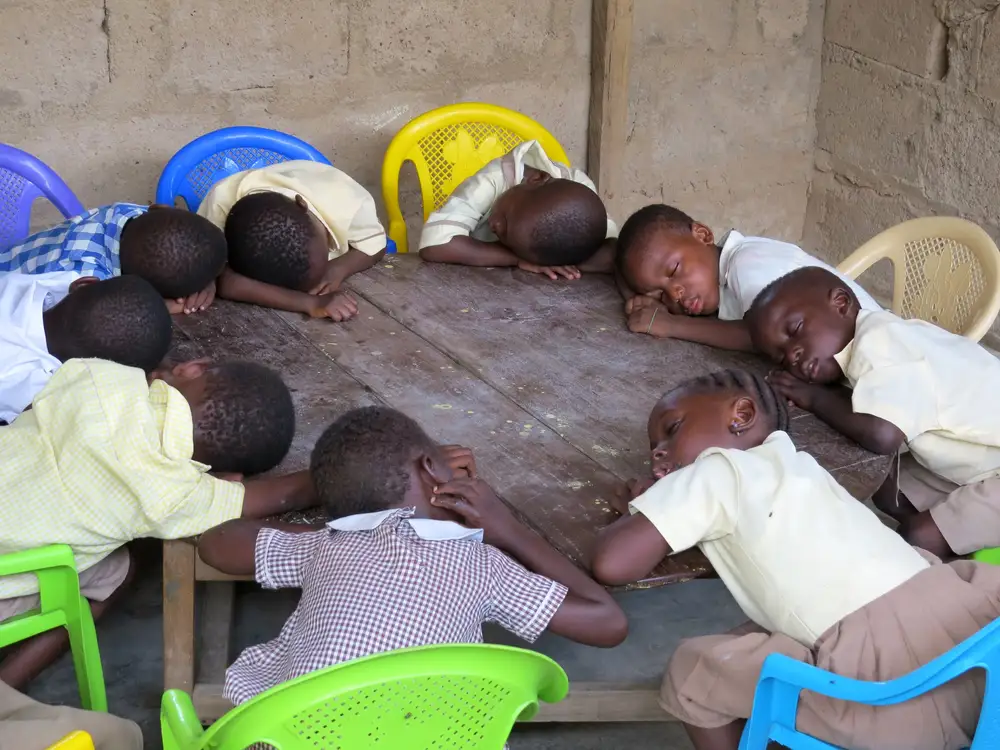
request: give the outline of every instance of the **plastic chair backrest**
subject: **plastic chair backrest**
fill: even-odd
[[[313,146],[293,136],[278,131],[257,127],[242,126],[219,129],[201,136],[180,149],[166,164],[157,185],[156,203],[174,206],[178,196],[182,198],[189,210],[196,211],[204,197],[216,182],[238,172],[292,160],[308,160],[330,165],[329,160]]]
[[[72,191],[54,170],[32,155],[15,147],[0,143],[0,250],[4,250],[28,236],[29,232],[32,207],[36,199],[43,197],[50,201],[67,219],[83,213],[83,207]]]
[[[407,252],[407,233],[399,202],[399,177],[402,166],[408,160],[416,167],[422,197],[423,218],[441,206],[459,184],[492,160],[505,154],[518,144],[527,140],[537,140],[551,160],[570,165],[563,146],[543,126],[523,114],[498,106],[482,103],[462,103],[439,108],[417,117],[399,131],[390,144],[383,163],[382,178],[383,197],[390,222],[389,236],[395,242],[399,252]]]
[[[91,736],[85,732],[81,731],[76,731],[71,733],[50,747],[46,750],[95,750]]]
[[[38,579],[40,602],[40,608],[0,622],[0,649],[44,632],[63,626],[68,631],[72,656],[83,707],[94,711],[108,711],[103,673],[94,623],[89,603],[81,596],[78,576],[72,551],[68,545],[57,544],[24,551],[0,555],[0,576],[34,574]]]
[[[842,750],[795,730],[800,691],[807,690],[836,699],[875,706],[898,704],[922,695],[974,669],[980,668],[985,671],[986,685],[981,713],[971,750],[993,750],[1000,747],[1000,691],[996,684],[1000,671],[1000,620],[999,618],[959,645],[908,675],[886,682],[867,682],[841,677],[780,654],[773,654],[767,657],[757,686],[751,715],[739,746],[739,750],[765,750],[770,740],[793,750]]]
[[[838,270],[853,279],[885,257],[892,262],[894,278],[892,311],[901,317],[922,319],[976,341],[983,337],[1000,311],[1000,251],[987,233],[972,222],[953,217],[926,217],[905,222],[883,232],[863,245],[838,266]]]
[[[202,730],[188,694],[169,690],[163,697],[161,716],[164,750],[241,750],[255,743],[266,743],[280,750],[349,748],[353,750],[412,747],[475,748],[500,750],[516,720],[534,716],[539,699],[556,703],[568,692],[568,679],[557,663],[535,652],[509,647],[479,644],[446,644],[383,653],[320,670],[284,683],[231,710],[207,730]]]

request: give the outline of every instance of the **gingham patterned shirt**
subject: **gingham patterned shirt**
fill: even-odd
[[[264,528],[258,535],[255,553],[256,580],[266,588],[302,587],[301,600],[275,640],[246,649],[226,673],[224,696],[237,705],[289,679],[341,662],[389,650],[429,644],[482,642],[482,622],[494,622],[529,642],[541,635],[567,594],[566,586],[529,571],[495,547],[465,538],[423,538],[431,535],[422,524],[409,524],[413,509],[396,509],[389,512],[350,517],[333,523],[351,531],[331,529],[295,534]]]
[[[16,272],[33,274],[60,271],[74,271],[83,276],[94,276],[103,280],[120,274],[119,245],[123,230],[128,221],[146,212],[149,207],[126,203],[117,203],[91,210],[48,229],[35,233],[20,243],[0,251],[0,272]]]

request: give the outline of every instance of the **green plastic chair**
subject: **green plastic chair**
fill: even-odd
[[[261,742],[281,750],[397,750],[447,750],[460,747],[464,750],[498,750],[504,746],[515,721],[531,719],[537,711],[539,699],[552,703],[562,700],[568,692],[568,680],[562,668],[549,658],[528,650],[487,644],[445,644],[392,651],[350,661],[298,677],[232,709],[207,730],[202,728],[189,695],[176,689],[165,692],[160,708],[164,750],[240,750]]]
[[[974,560],[995,565],[1000,565],[1000,548],[988,548],[975,552],[972,556]]]
[[[0,576],[35,574],[39,580],[40,608],[18,615],[0,623],[0,649],[58,627],[65,627],[68,632],[73,660],[83,707],[90,710],[107,712],[107,702],[103,672],[95,627],[89,603],[81,596],[77,571],[71,547],[60,543],[35,549],[0,555]]]

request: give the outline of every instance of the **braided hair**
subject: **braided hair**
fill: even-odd
[[[744,391],[751,396],[771,423],[771,432],[788,430],[789,420],[786,402],[774,390],[764,377],[756,373],[740,369],[725,369],[685,381],[664,395],[663,400],[681,393],[707,393],[723,391]]]

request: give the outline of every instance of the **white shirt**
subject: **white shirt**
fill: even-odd
[[[711,448],[702,453],[694,463],[665,477],[630,505],[631,512],[645,514],[676,553],[698,545],[747,616],[769,632],[780,632],[810,647],[829,627],[929,567],[925,559],[836,482],[810,455],[796,450],[787,434],[775,431],[758,447],[745,451]]]
[[[915,460],[932,472],[959,485],[971,484],[1000,474],[1000,361],[976,342],[920,320],[904,320],[887,311],[875,312],[861,311],[857,317],[855,338],[836,358],[852,388],[852,405],[855,412],[873,415],[892,423],[904,433],[908,447]]]
[[[420,538],[429,541],[483,541],[483,530],[466,527],[456,522],[434,519],[408,517],[404,520]],[[329,529],[341,531],[353,531],[372,530],[379,527],[383,522],[398,512],[399,508],[391,508],[386,510],[348,516],[332,520],[326,524]]]
[[[63,300],[69,292],[69,285],[80,276],[75,272],[55,272],[37,275],[16,273],[0,274],[0,419],[9,423],[24,410],[62,363],[48,352],[43,321],[43,313]]]
[[[795,270],[805,267],[817,267],[826,269],[841,278],[855,293],[863,310],[882,310],[881,306],[862,287],[827,264],[808,254],[796,245],[772,239],[757,237],[747,237],[733,229],[723,239],[720,261],[720,292],[718,317],[722,320],[739,320],[743,318],[755,299],[769,284]]]

